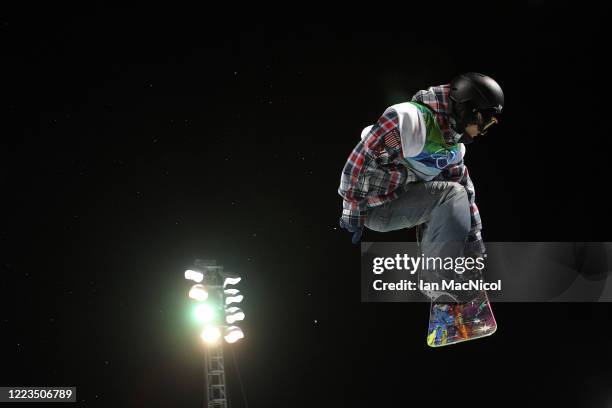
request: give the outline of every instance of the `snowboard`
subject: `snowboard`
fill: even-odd
[[[455,344],[488,336],[492,334],[496,331],[497,326],[489,300],[486,291],[480,291],[472,301],[465,303],[458,303],[438,301],[431,302],[427,340],[427,344],[432,347],[438,347]]]

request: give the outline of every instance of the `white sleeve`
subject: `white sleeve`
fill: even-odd
[[[373,125],[371,125],[364,128],[361,133],[361,139],[363,140],[368,134],[373,127]]]
[[[401,143],[403,154],[405,158],[414,157],[421,153],[425,144],[426,132],[426,124],[422,112],[412,103],[406,102],[389,107],[387,110],[395,110],[398,116]]]
[[[459,149],[458,153],[455,157],[449,164],[455,164],[461,162],[464,158],[466,152],[466,148],[464,144],[463,143],[459,143]]]

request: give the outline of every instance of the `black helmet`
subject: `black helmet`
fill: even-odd
[[[496,116],[502,112],[504,104],[504,95],[502,89],[496,81],[489,77],[478,73],[471,72],[459,75],[452,80],[450,92],[450,110],[449,115],[451,127],[458,133],[463,133],[467,125],[474,123],[478,124],[481,133],[486,133],[487,128],[498,122]]]

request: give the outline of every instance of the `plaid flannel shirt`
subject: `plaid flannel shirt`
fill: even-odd
[[[369,133],[359,142],[350,155],[344,167],[338,192],[343,197],[343,209],[339,224],[343,227],[352,226],[363,226],[367,216],[368,208],[382,205],[395,199],[405,191],[405,184],[419,181],[416,176],[399,161],[403,156],[401,145],[397,113],[391,110],[384,114],[373,126]],[[469,200],[471,212],[471,228],[467,242],[480,241],[482,224],[475,198],[475,190],[466,165],[462,161],[446,168],[434,179],[456,182],[465,187]],[[448,119],[449,85],[441,85],[417,92],[411,100],[423,103],[432,108],[445,138],[450,141],[456,134],[449,126]]]

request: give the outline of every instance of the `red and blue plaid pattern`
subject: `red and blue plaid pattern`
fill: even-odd
[[[343,169],[338,193],[343,197],[343,209],[340,221],[340,226],[363,226],[366,220],[368,208],[382,205],[395,199],[404,192],[404,184],[419,180],[400,162],[402,152],[397,114],[393,111],[388,111],[380,118],[367,135],[359,142],[350,155]],[[471,207],[471,219],[472,227],[467,241],[481,240],[481,218],[475,202],[475,190],[466,166],[463,161],[445,169],[434,179],[458,182],[466,188]],[[433,109],[437,120],[446,138],[451,138],[455,132],[448,126],[448,106],[450,85],[442,85],[417,92],[412,100],[426,104]]]

